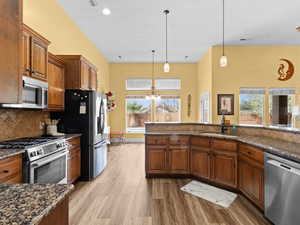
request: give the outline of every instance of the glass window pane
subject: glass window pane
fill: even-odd
[[[160,79],[155,79],[155,89],[158,90],[180,90],[181,88],[181,81],[180,79],[172,78],[168,79],[164,78],[158,78]]]
[[[240,94],[240,123],[242,124],[257,125],[261,125],[263,124],[264,104],[264,95],[262,94]]]
[[[178,98],[162,98],[158,100],[156,100],[155,107],[155,117],[157,122],[180,122],[180,99]]]
[[[152,82],[152,80],[151,79],[141,78],[131,78],[126,80],[126,90],[151,90]]]
[[[127,129],[131,129],[133,132],[136,128],[137,131],[142,129],[145,127],[144,123],[147,122],[151,121],[151,101],[144,98],[127,98],[126,101],[126,117]]]

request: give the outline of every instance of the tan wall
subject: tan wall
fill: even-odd
[[[220,120],[220,118],[217,114],[217,94],[235,94],[235,115],[230,117],[231,123],[239,123],[239,89],[242,87],[250,87],[273,88],[286,87],[297,88],[298,95],[299,94],[300,84],[300,46],[226,46],[225,50],[228,58],[229,65],[225,68],[221,68],[219,65],[219,59],[221,55],[221,47],[217,46],[212,48],[212,64],[213,68],[212,72],[213,80],[212,86],[213,92],[213,99],[212,103],[213,109],[213,122],[217,124]],[[292,61],[295,66],[295,73],[293,78],[288,81],[279,81],[277,71],[280,63],[279,58],[286,58]],[[268,116],[269,118],[268,109],[268,98],[266,95],[265,104],[265,124],[269,125]],[[299,96],[298,96],[296,101],[299,105]]]
[[[70,18],[64,10],[64,9],[59,6],[56,0],[24,0],[24,10],[23,17],[24,23],[48,39],[51,43],[49,50],[55,54],[70,54],[83,55],[95,65],[98,69],[98,86],[100,91],[107,91],[109,87],[109,65],[107,61],[101,53],[96,47]]]
[[[197,85],[198,83],[197,90],[197,106],[198,104],[197,111],[197,121],[200,121],[200,99],[201,95],[205,93],[209,93],[210,97],[210,103],[212,99],[212,48],[210,48],[204,55],[198,63],[197,65],[198,69],[197,74]],[[212,106],[210,112],[211,115],[212,110]],[[212,118],[211,116],[210,114],[210,118]]]
[[[112,132],[125,132],[126,128],[125,119],[125,95],[143,94],[147,95],[151,93],[144,91],[126,91],[125,89],[126,79],[131,78],[151,78],[152,74],[152,68],[150,63],[112,63],[110,66],[110,84],[111,90],[115,95],[117,107],[114,111],[110,113],[110,120],[111,128]],[[197,105],[197,64],[188,64],[180,63],[178,64],[171,64],[171,72],[166,74],[162,70],[163,66],[160,64],[155,65],[155,77],[160,78],[181,78],[181,91],[161,91],[160,94],[179,94],[181,97],[181,122],[195,122],[197,117],[196,109]],[[187,102],[188,94],[192,94],[192,110],[190,118],[187,115]],[[143,134],[128,134],[127,137],[132,138],[139,138],[143,137]]]

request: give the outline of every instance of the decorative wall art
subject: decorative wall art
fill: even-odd
[[[218,115],[234,115],[234,95],[232,94],[218,94]]]
[[[293,64],[290,60],[286,59],[280,59],[280,61],[282,61],[286,63],[287,63],[288,67],[286,70],[285,67],[286,65],[282,63],[279,66],[278,72],[279,76],[278,80],[282,81],[286,81],[292,78],[293,74],[294,76],[295,69]]]

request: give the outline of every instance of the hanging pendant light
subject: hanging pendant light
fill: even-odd
[[[228,64],[228,59],[226,55],[225,54],[225,0],[222,0],[223,4],[222,3],[223,13],[223,21],[222,28],[223,26],[222,35],[222,56],[220,58],[220,67],[226,67]]]
[[[155,70],[154,72],[155,67],[154,69],[155,65],[155,50],[152,50],[152,82],[151,91],[151,95],[147,96],[146,95],[146,99],[151,100],[159,100],[161,97],[157,94],[155,92],[155,83],[154,74]]]
[[[165,61],[163,69],[165,73],[169,73],[170,71],[170,65],[168,61],[168,14],[171,12],[168,10],[164,10],[164,14],[166,15],[166,61]]]

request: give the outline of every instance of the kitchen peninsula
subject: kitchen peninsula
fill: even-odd
[[[295,130],[286,130],[279,128],[262,127],[236,126],[228,126],[225,134],[221,134],[221,126],[216,124],[180,123],[146,123],[146,176],[151,178],[160,177],[176,177],[193,178],[202,181],[227,189],[237,192],[240,192],[259,208],[263,211],[265,207],[265,153],[269,153],[281,157],[283,160],[288,159],[296,162],[300,162],[300,132]]]

